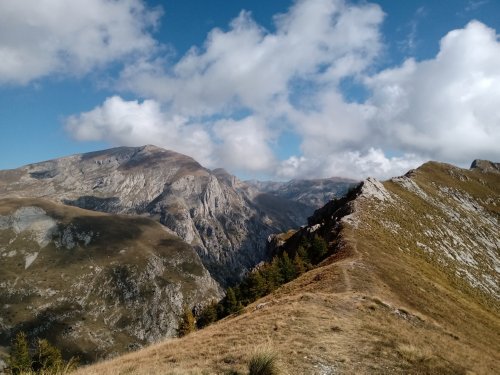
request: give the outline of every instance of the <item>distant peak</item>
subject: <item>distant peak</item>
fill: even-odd
[[[230,174],[226,169],[222,168],[217,168],[212,170],[212,173],[216,175],[230,175]]]
[[[487,172],[500,173],[500,163],[497,163],[486,160],[477,159],[472,162],[470,169],[474,169],[479,170],[483,172]]]
[[[140,147],[140,150],[143,151],[166,151],[166,150],[160,147],[150,144]]]

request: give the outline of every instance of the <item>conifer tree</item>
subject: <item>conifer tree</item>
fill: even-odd
[[[29,351],[29,347],[26,335],[24,332],[18,332],[15,339],[12,344],[10,357],[8,363],[10,369],[13,374],[18,374],[23,372],[27,372],[31,371],[32,362]]]
[[[226,296],[224,301],[225,315],[229,315],[234,313],[238,311],[238,301],[236,297],[235,292],[233,288],[228,288],[226,292]]]
[[[296,277],[296,273],[295,268],[293,263],[289,257],[287,252],[285,251],[282,256],[279,263],[280,265],[280,272],[284,283],[288,282],[292,280]]]
[[[195,320],[192,312],[190,308],[186,305],[184,305],[183,310],[183,312],[179,320],[178,325],[177,333],[179,337],[182,337],[194,331],[195,329]]]
[[[306,247],[302,245],[298,245],[300,246],[298,247],[296,253],[302,260],[307,269],[311,265],[311,261],[307,249],[306,251]]]
[[[249,304],[262,296],[266,294],[266,288],[267,290],[266,282],[261,273],[257,270],[258,271],[251,272],[248,276],[247,280],[248,292]]]
[[[48,371],[56,373],[62,371],[64,366],[64,362],[60,350],[50,344],[47,340],[43,339],[38,339],[36,347],[36,351],[32,367],[36,371]]]
[[[295,269],[296,275],[298,276],[302,274],[306,271],[306,265],[305,265],[303,260],[299,254],[298,252],[297,252],[294,258],[293,264]]]
[[[268,291],[269,292],[271,292],[283,284],[283,280],[280,267],[280,262],[278,257],[274,257],[269,267]]]
[[[325,256],[328,250],[326,241],[323,238],[316,235],[313,239],[311,247],[311,252],[310,250],[312,261],[313,259],[314,263],[319,263]]]
[[[217,308],[217,304],[214,300],[211,303],[204,307],[199,316],[196,322],[197,328],[202,328],[216,321],[218,316]]]

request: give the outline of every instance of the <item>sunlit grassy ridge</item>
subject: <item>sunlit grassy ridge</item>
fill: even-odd
[[[500,374],[500,323],[496,291],[498,287],[498,223],[500,188],[499,174],[464,170],[438,163],[428,163],[406,177],[385,182],[385,193],[389,198],[382,200],[373,195],[363,194],[341,206],[333,206],[315,231],[328,239],[334,254],[319,266],[250,305],[239,315],[227,318],[181,339],[172,339],[131,354],[81,370],[81,374],[196,374],[200,373],[219,374],[234,370],[244,373],[254,347],[271,346],[278,356],[284,373],[295,374],[345,373],[368,374]],[[312,228],[304,228],[287,239],[291,244],[294,237]],[[344,220],[331,220],[341,210]]]

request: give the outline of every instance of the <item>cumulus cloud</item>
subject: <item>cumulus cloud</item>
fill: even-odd
[[[384,16],[379,6],[367,4],[358,6],[348,5],[340,0],[310,0],[298,2],[286,13],[275,16],[276,31],[270,32],[256,24],[249,12],[243,11],[231,23],[227,32],[217,28],[210,32],[202,49],[194,47],[174,65],[170,66],[161,59],[137,62],[124,70],[120,83],[121,88],[168,103],[173,111],[189,115],[210,114],[242,107],[263,111],[275,108],[275,102],[288,98],[294,78],[318,83],[337,82],[342,78],[362,72],[373,60],[381,48],[380,35],[378,27]]]
[[[336,87],[343,78],[361,74],[377,57],[382,47],[379,26],[385,16],[379,6],[371,4],[349,5],[342,0],[302,0],[295,3],[287,13],[275,15],[275,31],[265,30],[253,20],[249,12],[243,11],[233,20],[226,31],[217,28],[210,32],[202,48],[194,47],[174,64],[168,64],[167,59],[158,56],[154,59],[138,59],[123,70],[117,84],[120,89],[154,99],[164,119],[179,116],[185,120],[179,128],[188,127],[193,123],[203,123],[213,145],[212,154],[204,159],[234,170],[274,174],[278,163],[272,150],[280,131],[303,118],[295,107],[317,106],[312,102],[307,104],[309,95],[301,90],[300,86],[323,87]],[[121,127],[112,122],[99,121],[97,127],[104,129],[94,139],[106,139],[118,143],[138,143],[143,138],[137,137],[127,128]],[[95,114],[110,106],[106,105],[68,121],[68,128],[79,140],[87,127],[95,134]],[[163,125],[155,126],[155,132],[137,122],[133,128],[142,129],[141,133],[156,133]],[[182,146],[185,141],[178,139],[174,149],[184,151],[189,148]],[[155,134],[155,142],[165,146],[171,144]],[[149,100],[139,106],[144,112]],[[241,112],[249,114],[241,120]],[[78,126],[73,125],[79,119]]]
[[[112,144],[133,146],[149,144],[153,144],[187,154],[207,165],[212,165],[213,143],[210,136],[203,126],[191,123],[186,118],[179,116],[170,116],[162,111],[159,103],[153,100],[137,101],[127,101],[118,96],[114,96],[105,100],[103,104],[90,111],[66,118],[66,128],[77,140],[86,141],[103,140]]]
[[[293,111],[292,118],[296,126],[296,132],[302,136],[302,155],[288,159],[279,166],[278,174],[282,176],[310,175],[310,171],[326,176],[334,174],[356,177],[371,175],[382,177],[401,174],[427,160],[439,160],[465,166],[478,157],[496,160],[500,159],[500,114],[498,110],[500,94],[500,44],[494,30],[477,21],[472,21],[464,28],[451,31],[441,40],[439,52],[435,58],[419,62],[410,58],[398,67],[384,70],[374,75],[364,77],[364,84],[372,93],[365,103],[347,103],[337,91],[331,90],[315,93],[317,108],[312,111]]]
[[[326,154],[313,154],[307,157],[303,156],[293,156],[281,162],[276,171],[276,175],[281,179],[291,179],[299,176],[303,178],[316,178],[319,176],[339,176],[357,179],[373,176],[384,179],[399,175],[427,161],[413,154],[405,154],[401,156],[388,156],[382,149],[374,148],[370,148],[366,151],[332,151]]]
[[[461,164],[468,163],[474,158],[479,157],[495,159],[500,158],[500,114],[498,110],[500,103],[500,44],[494,30],[477,21],[472,21],[465,28],[449,32],[441,41],[439,53],[434,59],[418,62],[412,59],[408,60],[400,67],[383,71],[367,80],[368,86],[374,91],[369,103],[377,110],[371,122],[387,141],[379,143],[384,148],[396,145],[400,149],[430,158]]]
[[[256,117],[250,116],[239,121],[231,120],[222,120],[217,122],[214,127],[214,133],[219,142],[217,146],[216,157],[218,162],[223,163],[225,167],[233,170],[249,172],[262,171],[268,171],[272,169],[277,162],[269,144],[272,135],[265,122]]]
[[[201,49],[194,47],[176,62],[169,64],[163,56],[139,59],[124,69],[118,81],[118,88],[152,99],[139,102],[113,97],[94,110],[68,119],[67,128],[79,139],[103,139],[115,144],[132,144],[153,143],[191,155],[209,166],[223,166],[234,172],[258,173],[281,178],[344,176],[362,178],[367,176],[386,177],[401,174],[431,158],[466,166],[474,157],[500,159],[500,115],[498,111],[500,92],[500,45],[496,31],[477,21],[446,34],[441,41],[439,53],[432,59],[421,61],[409,58],[400,66],[374,72],[374,66],[383,48],[380,27],[384,14],[378,6],[368,4],[352,5],[340,0],[301,0],[286,12],[275,17],[275,31],[266,30],[257,24],[246,11],[234,19],[227,30],[213,29]],[[300,140],[300,152],[280,161],[273,150],[283,131],[294,133]],[[365,88],[369,94],[364,102],[347,101],[342,84],[346,78]]]
[[[26,84],[39,78],[54,74],[80,75],[133,54],[148,55],[158,44],[147,31],[155,26],[161,13],[158,9],[147,9],[141,0],[110,1],[104,0],[71,1],[57,0],[1,0],[0,8],[0,83],[19,84]]]

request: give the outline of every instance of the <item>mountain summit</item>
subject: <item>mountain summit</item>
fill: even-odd
[[[306,205],[263,193],[243,183],[223,170],[210,171],[188,156],[148,145],[141,147],[122,147],[66,157],[29,165],[15,170],[0,171],[0,198],[29,198],[38,197],[77,207],[100,212],[142,215],[155,219],[192,246],[197,252],[205,265],[219,282],[225,283],[230,280],[236,280],[246,271],[266,257],[266,239],[272,233],[280,232],[304,224],[311,209]]]

